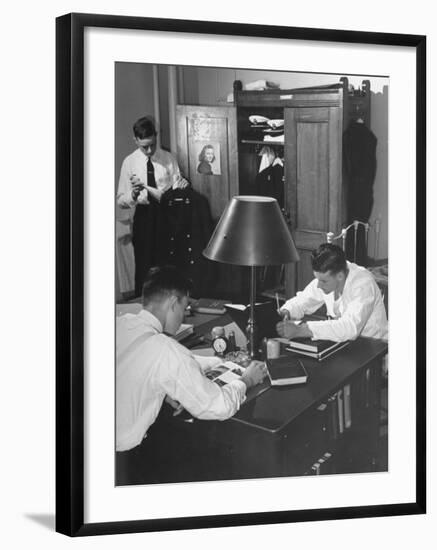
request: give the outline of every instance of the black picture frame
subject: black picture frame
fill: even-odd
[[[426,269],[426,217],[425,199],[426,155],[426,40],[424,36],[241,24],[88,14],[67,14],[56,20],[56,156],[57,160],[56,215],[56,342],[56,530],[70,536],[75,536],[283,523],[289,522],[420,514],[426,512],[426,376],[424,366],[426,362]],[[221,35],[368,44],[414,48],[417,63],[416,84],[416,157],[417,161],[416,178],[416,278],[416,324],[417,328],[416,365],[416,501],[396,504],[210,516],[182,517],[101,523],[84,523],[84,314],[84,177],[84,31],[86,27],[201,33]]]

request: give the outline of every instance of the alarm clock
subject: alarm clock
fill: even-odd
[[[229,343],[228,339],[224,336],[219,336],[215,337],[212,342],[212,346],[217,355],[224,355],[229,349]]]

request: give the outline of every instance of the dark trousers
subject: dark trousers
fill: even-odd
[[[116,452],[116,485],[126,485],[147,484],[193,480],[197,478],[199,465],[193,465],[193,454],[203,455],[202,442],[195,434],[199,433],[198,429],[193,430],[193,423],[173,416],[173,408],[164,403],[156,421],[149,429],[146,437],[140,445],[128,451]]]
[[[135,264],[135,296],[140,296],[142,293],[142,286],[148,270],[157,263],[157,227],[159,212],[159,203],[154,201],[147,205],[137,205],[136,208],[133,221],[132,240],[134,252]]]
[[[215,464],[219,463],[222,472],[227,457],[222,456],[226,449],[217,446],[215,429],[219,423],[212,421],[192,420],[188,414],[180,417],[173,417],[173,409],[168,405],[164,403],[156,421],[149,429],[147,437],[136,448],[123,452],[116,452],[116,485],[132,485],[197,481],[216,479]]]

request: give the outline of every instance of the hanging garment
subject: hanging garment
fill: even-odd
[[[377,139],[371,130],[362,123],[352,121],[343,134],[343,170],[345,186],[347,225],[356,220],[368,222],[372,211],[373,203],[373,188],[376,171],[376,153]],[[361,225],[357,237],[357,247],[355,253],[355,262],[361,265],[367,265],[367,254],[364,231]],[[353,259],[353,239],[347,239],[347,257]]]
[[[161,198],[161,214],[158,226],[158,239],[157,244],[159,265],[170,264],[176,266],[188,277],[193,281],[193,296],[198,297],[211,294],[215,281],[216,268],[213,262],[205,258],[202,253],[210,239],[213,229],[213,223],[209,205],[207,198],[191,188],[168,190]]]
[[[120,294],[127,294],[133,292],[135,286],[134,279],[135,263],[132,242],[132,211],[127,209],[123,210],[117,207],[116,212],[116,245],[115,249],[116,257],[116,272]]]
[[[259,167],[259,172],[261,172],[270,166],[271,166],[275,158],[275,154],[274,150],[270,147],[264,145],[259,153],[259,156],[261,156],[261,161]]]
[[[255,186],[257,194],[263,196],[269,196],[275,198],[278,202],[280,207],[284,208],[284,169],[283,165],[279,160],[278,162],[274,161],[272,164],[262,171],[257,174]]]

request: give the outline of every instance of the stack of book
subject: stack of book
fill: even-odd
[[[296,338],[289,341],[286,348],[287,351],[291,351],[320,360],[324,359],[348,345],[349,341],[343,342],[337,342],[326,340],[313,340],[310,338]]]

